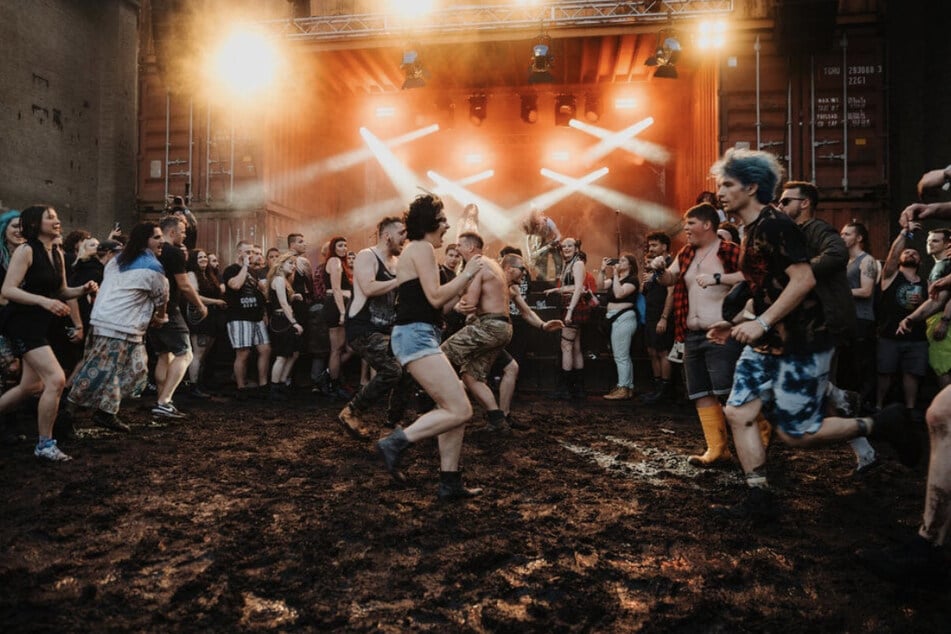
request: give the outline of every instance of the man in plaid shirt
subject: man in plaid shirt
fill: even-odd
[[[663,256],[656,257],[649,264],[657,272],[657,282],[667,286],[674,285],[673,309],[674,313],[675,339],[684,342],[684,365],[688,398],[695,403],[707,445],[706,453],[688,457],[691,465],[707,467],[731,458],[727,442],[725,419],[721,401],[731,390],[733,369],[742,347],[735,341],[719,346],[707,340],[706,335],[709,328],[722,320],[722,304],[732,285],[744,279],[739,270],[740,246],[721,240],[717,234],[719,215],[717,209],[707,202],[688,209],[684,225],[687,242],[668,269]]]

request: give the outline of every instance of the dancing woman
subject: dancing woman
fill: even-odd
[[[399,286],[396,321],[392,332],[391,343],[394,356],[436,403],[437,407],[424,414],[405,429],[398,429],[376,444],[388,470],[397,481],[404,481],[405,477],[399,469],[401,455],[411,444],[433,436],[438,437],[440,457],[440,483],[437,496],[444,502],[481,494],[481,489],[468,489],[463,486],[459,466],[465,423],[472,415],[471,405],[460,380],[440,348],[442,338],[439,325],[442,306],[462,294],[467,284],[483,265],[480,257],[472,257],[461,275],[445,285],[440,285],[435,249],[442,247],[442,240],[449,227],[441,200],[431,195],[418,196],[411,204],[405,218],[408,243],[404,249],[397,265],[397,279]]]
[[[20,384],[0,396],[0,414],[9,412],[17,403],[40,392],[37,416],[38,441],[33,453],[38,457],[54,461],[63,461],[71,459],[57,447],[52,432],[65,382],[64,372],[56,359],[46,338],[49,325],[54,316],[70,315],[70,309],[64,301],[98,291],[98,285],[93,280],[80,287],[67,287],[62,253],[54,245],[54,241],[62,236],[62,228],[56,212],[51,206],[37,205],[24,209],[21,214],[22,232],[26,242],[13,253],[2,287],[2,296],[9,302],[0,329],[10,340],[15,350],[22,355],[23,367]],[[81,323],[76,325],[75,340],[82,338]]]

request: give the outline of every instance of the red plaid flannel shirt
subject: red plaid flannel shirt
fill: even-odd
[[[673,304],[675,329],[674,334],[675,341],[683,341],[686,329],[686,321],[689,305],[688,294],[684,280],[684,276],[691,264],[696,254],[696,248],[688,244],[683,247],[676,255],[680,270],[680,275],[674,287]],[[723,266],[725,273],[732,273],[738,271],[741,252],[741,247],[733,243],[721,240],[717,255]]]

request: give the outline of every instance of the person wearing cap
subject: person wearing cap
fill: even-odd
[[[184,198],[180,196],[175,196],[171,207],[169,211],[170,215],[176,215],[183,219],[186,225],[185,236],[183,243],[186,248],[190,251],[196,247],[198,234],[197,220],[191,210],[186,206]]]

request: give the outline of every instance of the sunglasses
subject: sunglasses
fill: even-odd
[[[787,206],[790,202],[794,200],[799,201],[806,200],[802,197],[785,197],[779,200],[780,206]]]

